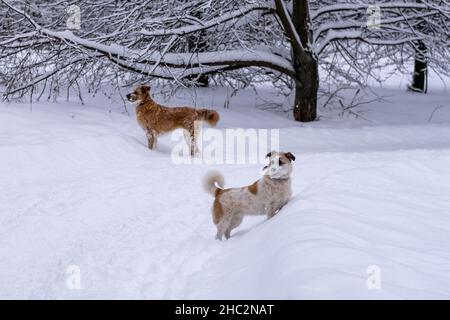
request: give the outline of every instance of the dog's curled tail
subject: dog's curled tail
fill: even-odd
[[[224,179],[222,175],[219,172],[215,171],[209,171],[205,176],[203,180],[203,187],[204,191],[214,196],[217,196],[217,193],[223,190],[224,183]]]
[[[198,109],[198,116],[200,120],[207,121],[209,125],[214,126],[216,125],[220,118],[218,112],[217,112],[213,110],[204,109],[200,109],[199,111]]]

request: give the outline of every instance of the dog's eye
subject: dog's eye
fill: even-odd
[[[279,161],[279,166],[282,166],[284,163],[280,158]]]

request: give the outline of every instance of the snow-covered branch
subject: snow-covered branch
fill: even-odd
[[[380,10],[376,27],[370,26],[368,9],[371,1],[349,0],[275,0],[174,0],[170,1],[138,0],[119,1],[115,0],[83,1],[77,2],[81,13],[80,28],[72,28],[68,25],[67,2],[61,1],[50,4],[45,0],[0,0],[0,19],[2,26],[0,33],[0,79],[10,94],[49,82],[49,90],[56,93],[59,87],[72,85],[82,79],[94,93],[104,81],[113,81],[115,85],[127,85],[156,78],[172,80],[183,85],[199,84],[198,78],[206,76],[218,84],[246,86],[269,81],[284,91],[291,88],[314,91],[319,80],[315,69],[322,69],[320,80],[363,84],[369,77],[375,78],[381,68],[387,67],[405,73],[405,65],[415,60],[427,63],[439,73],[450,74],[448,59],[450,55],[450,9],[447,1],[435,0],[379,0],[375,4]],[[315,113],[308,111],[305,117],[312,119]],[[310,96],[303,99],[305,105],[314,97]]]
[[[93,57],[97,60],[102,57],[124,69],[147,76],[168,79],[175,77],[182,79],[198,74],[206,74],[246,67],[264,67],[288,75],[293,75],[294,71],[289,60],[271,51],[270,47],[266,47],[258,43],[257,48],[246,47],[221,50],[210,50],[206,52],[182,52],[170,50],[181,38],[179,36],[202,31],[244,16],[252,11],[263,11],[268,12],[274,8],[266,3],[252,3],[211,19],[205,22],[198,20],[194,26],[172,28],[162,31],[140,31],[141,35],[153,39],[146,47],[134,46],[129,43],[121,44],[117,42],[111,43],[111,39],[121,37],[121,33],[128,32],[129,29],[122,26],[106,36],[82,37],[69,30],[62,31],[49,29],[35,21],[29,14],[16,8],[7,1],[1,1],[16,13],[26,18],[34,30],[16,35],[1,42],[4,47],[12,48],[12,44],[21,45],[27,42],[34,42],[39,41],[52,42],[52,46],[61,46],[78,50],[83,55]],[[169,42],[164,45],[164,49],[159,49],[164,43],[159,40],[155,42],[154,37],[162,37],[171,36]],[[80,59],[73,59],[69,64],[78,62]],[[45,78],[39,76],[32,83]],[[143,19],[147,23],[156,19]],[[93,36],[93,29],[88,33]],[[155,44],[155,48],[151,48],[151,44]],[[117,18],[116,14],[109,16]]]
[[[322,15],[339,12],[339,13],[347,11],[363,10],[365,11],[372,4],[366,3],[348,3],[336,4],[325,6],[320,6],[320,9],[316,10],[311,13],[311,16],[313,20],[318,18]],[[425,2],[421,3],[413,2],[404,2],[390,1],[386,3],[379,2],[374,4],[382,10],[389,9],[430,9],[435,7]]]
[[[272,12],[275,8],[268,3],[263,1],[247,5],[239,9],[214,18],[208,21],[198,21],[196,24],[172,29],[164,29],[148,31],[149,30],[141,30],[141,34],[149,37],[173,35],[182,36],[192,33],[208,29],[222,24],[231,20],[239,18],[253,11],[259,10],[268,12]]]

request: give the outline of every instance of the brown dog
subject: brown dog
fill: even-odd
[[[223,235],[228,239],[232,230],[240,225],[245,215],[266,215],[268,219],[272,218],[288,201],[291,196],[291,181],[290,177],[293,167],[292,163],[295,159],[294,154],[273,151],[267,154],[267,158],[269,158],[269,164],[263,168],[264,176],[252,184],[244,187],[224,189],[224,180],[221,174],[216,172],[211,172],[205,176],[203,183],[204,190],[215,197],[212,209],[213,221],[217,228],[217,232],[216,239],[222,240]]]
[[[126,96],[129,101],[137,103],[136,110],[137,118],[138,122],[146,133],[148,141],[148,148],[155,149],[158,135],[180,128],[185,129],[185,138],[190,151],[192,157],[198,152],[197,145],[197,139],[198,125],[199,121],[206,121],[212,126],[216,125],[219,119],[219,115],[216,111],[205,109],[197,109],[189,107],[165,107],[155,102],[150,96],[150,86],[139,86],[131,93]]]

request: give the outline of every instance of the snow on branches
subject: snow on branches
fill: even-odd
[[[80,28],[72,28],[68,23],[71,17],[66,2],[49,3],[43,0],[0,0],[0,81],[6,85],[6,95],[22,94],[37,86],[54,88],[76,86],[82,81],[94,87],[104,81],[118,82],[117,77],[126,85],[143,78],[173,79],[178,82],[191,81],[202,75],[227,78],[247,84],[270,79],[276,83],[301,83],[301,74],[311,59],[316,60],[325,79],[363,83],[370,77],[375,77],[374,70],[388,66],[404,71],[406,62],[417,58],[426,62],[440,74],[450,74],[449,58],[450,36],[450,7],[448,1],[438,0],[372,1],[348,0],[337,3],[333,0],[230,0],[225,2],[220,0],[129,0],[78,1]],[[371,8],[378,14],[375,26],[369,24],[373,14]],[[241,72],[242,68],[251,69],[251,72]],[[293,12],[294,8],[302,12]]]

